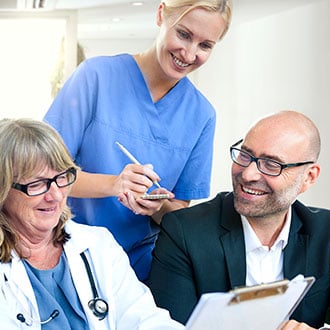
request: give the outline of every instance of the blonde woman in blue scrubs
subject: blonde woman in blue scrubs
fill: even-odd
[[[186,76],[204,64],[208,59],[214,47],[227,31],[231,18],[231,3],[227,0],[187,1],[179,0],[167,0],[159,4],[156,17],[159,33],[153,45],[145,51],[136,55],[124,54],[91,58],[82,63],[64,85],[48,111],[44,119],[59,131],[76,163],[83,170],[78,172],[77,180],[72,189],[70,203],[77,222],[107,227],[127,252],[132,266],[141,280],[145,281],[148,277],[154,244],[157,237],[162,216],[167,212],[188,206],[191,200],[209,197],[213,143],[216,119],[215,109]],[[145,200],[139,197],[146,192],[170,193],[169,200]],[[116,142],[122,143],[136,158],[140,164],[133,164],[117,147]],[[157,180],[164,189],[153,186]]]

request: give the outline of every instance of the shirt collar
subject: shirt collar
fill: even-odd
[[[245,216],[241,215],[241,220],[243,228],[245,243],[245,248],[247,253],[248,253],[258,248],[259,248],[263,247],[260,241]],[[291,207],[290,207],[287,214],[285,223],[279,235],[273,245],[275,248],[278,244],[282,243],[282,249],[284,249],[287,244],[288,240],[291,221],[292,214]]]

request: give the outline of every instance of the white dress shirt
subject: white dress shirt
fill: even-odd
[[[241,215],[241,219],[243,227],[245,241],[246,259],[247,270],[246,275],[246,285],[249,286],[263,283],[267,283],[284,279],[283,270],[283,251],[288,241],[291,219],[291,208],[290,208],[284,225],[277,239],[271,248],[262,245],[256,234],[245,217]],[[329,325],[324,325],[326,326],[319,329],[320,330],[330,330]]]
[[[291,221],[291,208],[290,208],[284,225],[279,235],[271,248],[262,245],[259,239],[247,220],[245,216],[241,216],[245,241],[246,259],[247,268],[246,277],[246,285],[248,286],[276,281],[283,279],[283,250],[287,244],[288,240],[289,232]]]

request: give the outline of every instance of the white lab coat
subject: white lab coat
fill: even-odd
[[[129,264],[128,257],[107,229],[99,227],[94,227],[78,224],[70,220],[66,225],[66,231],[71,235],[71,239],[65,244],[64,248],[72,275],[73,281],[89,324],[90,329],[105,330],[132,330],[136,329],[143,330],[158,329],[156,330],[184,329],[183,325],[171,320],[167,311],[156,307],[149,289],[138,280]],[[31,314],[34,320],[39,320],[37,302],[28,276],[22,261],[13,252],[13,261],[8,264],[0,264],[0,327],[7,330],[16,329],[22,329],[41,330],[40,322],[35,322],[30,326],[17,320],[17,314],[22,313],[27,320]],[[83,261],[80,255],[84,250],[91,268],[99,296],[109,304],[109,312],[105,320],[99,321],[89,308],[88,303],[93,297],[91,287]],[[4,273],[8,277],[6,283]]]

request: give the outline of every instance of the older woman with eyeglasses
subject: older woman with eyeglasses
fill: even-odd
[[[156,307],[148,288],[137,279],[125,253],[106,229],[74,223],[71,219],[71,212],[66,203],[71,184],[76,180],[77,167],[74,163],[62,140],[53,128],[42,122],[26,119],[2,119],[0,123],[0,303],[0,323],[2,329],[41,329],[46,324],[48,329],[180,329],[182,325],[170,319],[168,312]]]

